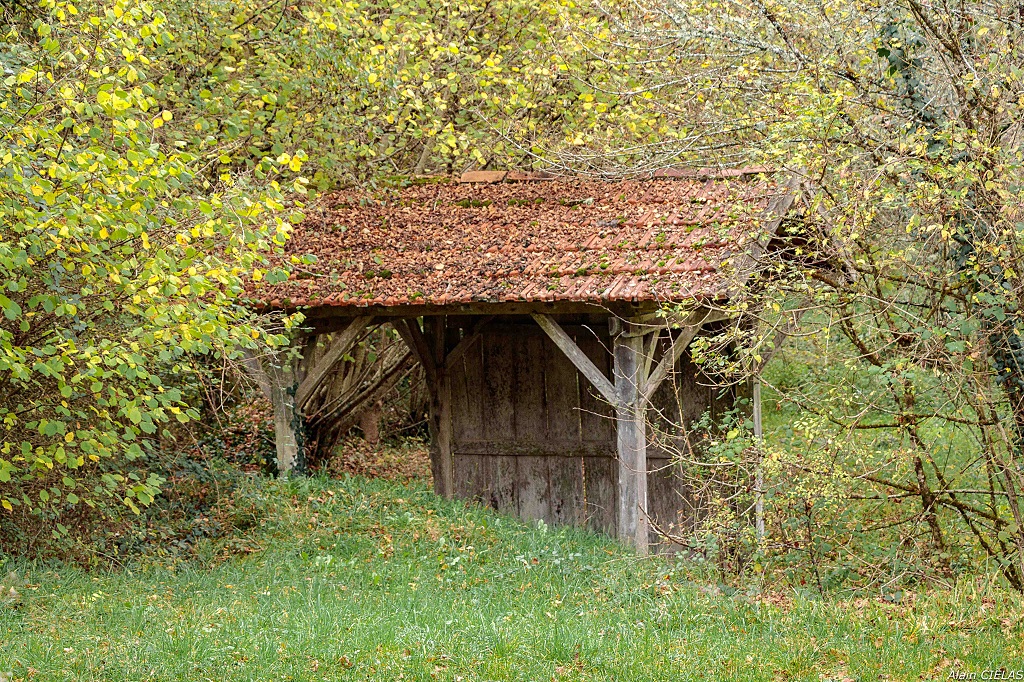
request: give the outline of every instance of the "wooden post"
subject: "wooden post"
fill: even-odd
[[[276,451],[276,465],[279,476],[286,476],[292,471],[302,471],[305,465],[302,450],[304,432],[302,414],[295,406],[295,395],[299,383],[296,368],[299,362],[288,354],[273,359],[267,371],[258,357],[248,353],[243,362],[244,369],[257,383],[266,397],[271,401],[273,407]]]
[[[434,446],[431,459],[435,493],[447,499],[454,498],[453,426],[451,408],[451,376],[446,365],[447,338],[446,333],[447,317],[443,316],[431,319],[431,329],[433,360],[436,371],[436,388],[432,393],[431,408],[434,431],[432,442]]]
[[[435,483],[435,493],[447,499],[454,498],[454,473],[451,401],[451,382],[449,373],[442,372],[439,378],[437,391],[436,420],[436,447],[437,453],[432,466]]]
[[[756,538],[759,543],[763,541],[765,533],[764,498],[764,480],[762,460],[764,454],[761,397],[761,383],[759,378],[755,378],[753,382],[752,398],[753,406],[753,415],[754,437],[757,461],[755,467],[755,518]]]
[[[644,344],[644,335],[630,333],[629,327],[614,338],[614,374],[616,395],[617,442],[619,491],[618,508],[618,535],[621,540],[633,545],[640,554],[648,553],[649,533],[648,525],[646,441],[645,417],[641,391],[647,377],[642,377],[644,364],[643,356]]]
[[[445,329],[448,319],[444,316],[425,318],[428,335],[421,331],[418,320],[403,320],[393,324],[417,358],[423,368],[430,398],[428,427],[430,434],[430,458],[435,494],[450,500],[454,495],[454,474],[450,374],[445,367],[446,349]]]
[[[263,372],[258,360],[248,361],[247,368],[261,385],[267,383],[274,413],[277,470],[280,477],[293,473],[305,474],[306,460],[304,449],[306,432],[306,422],[304,412],[319,389],[333,373],[344,354],[348,352],[372,321],[373,317],[357,317],[347,323],[343,330],[331,337],[314,335],[297,342],[290,351],[283,352],[271,360],[267,372]],[[330,338],[328,347],[322,355],[317,352],[317,345],[323,338]]]
[[[298,360],[286,352],[274,360],[269,373],[271,396],[274,413],[277,469],[279,476],[283,477],[293,473],[305,473],[305,462],[303,450],[304,438],[304,421],[300,410],[296,408],[295,396],[299,383]]]

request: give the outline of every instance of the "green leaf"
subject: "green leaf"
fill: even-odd
[[[3,310],[4,316],[11,320],[17,320],[22,314],[22,310],[21,306],[4,295],[0,293],[0,306]]]

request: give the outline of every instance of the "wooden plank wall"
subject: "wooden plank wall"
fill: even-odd
[[[452,369],[452,395],[455,474],[455,492],[458,497],[476,499],[499,510],[532,520],[541,519],[550,524],[587,525],[606,532],[615,532],[615,443],[613,411],[530,317],[508,317],[490,321],[480,340]],[[609,340],[606,321],[600,318],[587,325],[588,316],[575,316],[558,320],[598,367],[610,373]]]
[[[542,519],[551,525],[583,525],[615,536],[618,474],[614,411],[531,318],[497,317],[487,325],[479,341],[456,363],[451,376],[455,496],[474,500],[528,520]],[[721,404],[710,387],[700,385],[688,355],[684,354],[674,375],[664,382],[654,397],[663,427],[681,422],[688,427],[706,411]],[[675,476],[670,452],[656,447],[649,449],[649,509],[657,525],[674,530],[685,528],[694,518],[683,483]],[[606,320],[592,315],[556,316],[557,321],[605,375],[611,377],[611,341]],[[449,318],[449,347],[472,326],[472,318]],[[651,534],[654,550],[658,538]]]

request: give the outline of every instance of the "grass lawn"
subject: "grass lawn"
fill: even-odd
[[[629,680],[947,679],[951,669],[980,673],[987,668],[1024,669],[1024,607],[1016,595],[969,585],[950,592],[911,594],[900,604],[883,603],[869,595],[844,601],[806,599],[779,591],[760,599],[743,591],[726,596],[693,567],[659,558],[641,559],[611,541],[586,532],[532,527],[474,506],[438,500],[420,482],[404,485],[351,477],[343,481],[255,482],[251,494],[262,497],[264,512],[245,537],[201,548],[202,560],[176,565],[150,561],[111,572],[91,573],[67,567],[21,566],[30,583],[17,604],[0,605],[0,679],[35,680]]]

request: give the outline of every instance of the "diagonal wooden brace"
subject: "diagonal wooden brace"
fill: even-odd
[[[564,354],[601,394],[612,406],[619,406],[620,401],[615,387],[612,383],[579,347],[554,319],[545,314],[533,313],[532,317]]]
[[[369,324],[373,323],[373,317],[366,316],[353,319],[346,328],[337,335],[331,342],[330,348],[324,356],[309,371],[296,390],[295,397],[295,405],[300,411],[304,408],[309,399],[327,376],[332,372],[336,363],[347,353]]]
[[[672,342],[671,347],[648,377],[642,389],[642,398],[644,403],[649,403],[656,390],[674,367],[693,339],[701,328],[703,324],[726,318],[716,311],[701,308],[678,322],[682,327],[681,333]]]

